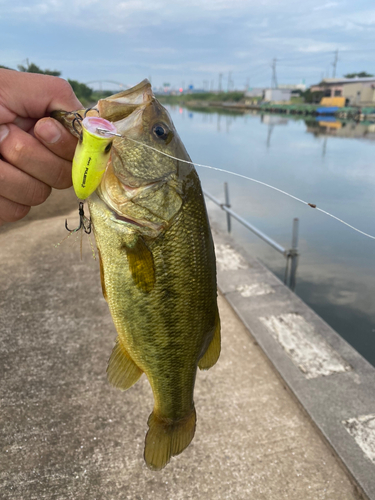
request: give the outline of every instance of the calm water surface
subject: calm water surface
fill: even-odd
[[[351,124],[298,120],[270,115],[242,114],[196,111],[169,106],[169,110],[178,131],[193,161],[215,166],[253,177],[287,191],[332,213],[366,232],[375,235],[375,127]],[[204,188],[224,202],[223,183],[229,182],[232,208],[287,249],[291,246],[292,221],[295,216],[300,219],[299,259],[296,293],[369,361],[375,366],[375,242],[353,231],[328,217],[265,187],[225,174],[207,170],[197,167]],[[285,258],[234,220],[231,231],[235,239],[247,248],[282,280],[284,276]],[[207,201],[209,212],[225,229],[225,214],[212,203]]]

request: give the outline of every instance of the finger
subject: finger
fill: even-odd
[[[4,69],[0,69],[0,123],[10,123],[18,116],[38,119],[49,114],[51,111],[59,109],[70,111],[83,108],[81,104],[76,97],[70,85],[67,81],[57,77],[46,75],[18,72]]]
[[[36,122],[36,120],[31,118],[27,118],[17,117],[12,123],[21,129],[28,132],[32,131],[33,128]]]
[[[0,132],[6,128],[9,130],[8,134],[0,140],[0,152],[5,161],[47,185],[59,189],[68,188],[71,184],[71,162],[63,159],[57,156],[49,150],[35,138],[11,124],[9,125],[0,125]]]
[[[31,206],[35,206],[44,202],[48,197],[51,191],[50,187],[44,183],[32,177],[26,173],[12,165],[4,161],[0,160],[0,195],[8,200],[22,205]],[[4,217],[0,214],[0,218]]]
[[[72,161],[77,143],[77,139],[61,124],[56,120],[52,118],[43,118],[37,122],[34,128],[34,134],[46,147],[56,155],[66,160]]]
[[[26,206],[9,200],[1,196],[0,197],[0,226],[5,224],[5,223],[18,221],[27,215],[30,210],[31,206]]]

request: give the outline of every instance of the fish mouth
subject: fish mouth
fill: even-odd
[[[146,78],[136,86],[109,97],[99,100],[97,107],[101,116],[112,122],[115,122],[118,133],[122,133],[130,127],[129,122],[132,123],[134,116],[138,116],[142,111],[143,108],[154,98],[150,82]]]

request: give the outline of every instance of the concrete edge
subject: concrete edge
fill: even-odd
[[[218,273],[218,288],[267,356],[286,385],[324,437],[364,498],[375,500],[375,368],[365,359],[261,263],[213,225],[212,229],[217,255]],[[304,332],[304,338],[299,337],[300,331]],[[315,362],[321,355],[322,363]]]

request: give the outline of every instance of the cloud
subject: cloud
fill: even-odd
[[[264,36],[261,40],[269,44],[275,44],[279,47],[282,47],[291,49],[295,52],[302,53],[318,53],[333,52],[338,49],[341,50],[349,50],[352,48],[347,44],[340,43],[334,42],[324,42],[317,39],[313,39],[305,37],[292,37],[288,36],[282,37],[270,37]]]
[[[316,11],[328,9],[333,8],[339,6],[339,3],[337,2],[328,2],[324,4],[319,6],[314,7],[313,10]]]
[[[316,0],[282,0],[193,0],[189,2],[178,0],[172,3],[168,0],[21,0],[15,2],[0,0],[0,15],[2,27],[0,34],[0,47],[10,47],[20,55],[18,65],[27,57],[43,67],[57,67],[72,78],[77,70],[76,78],[94,79],[98,74],[119,74],[123,67],[123,80],[138,79],[150,68],[152,73],[172,82],[177,78],[192,79],[216,79],[219,73],[231,73],[236,85],[242,86],[247,77],[255,76],[257,85],[269,84],[270,73],[269,64],[273,58],[284,61],[284,66],[278,64],[278,76],[280,81],[301,76],[306,77],[308,83],[314,83],[331,61],[332,53],[337,49],[346,56],[339,59],[339,68],[343,73],[358,70],[354,66],[360,58],[364,70],[375,72],[370,58],[364,55],[363,47],[371,47],[375,41],[375,10],[369,0],[361,0],[357,3],[323,0],[317,5]],[[9,51],[5,51],[1,65],[14,58]]]

